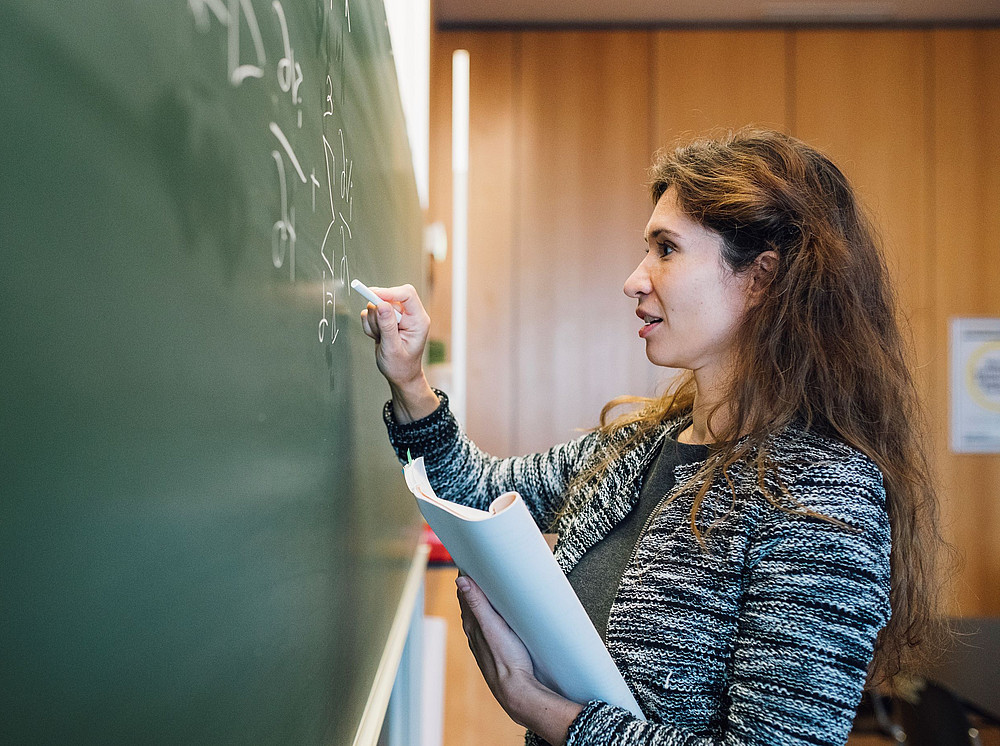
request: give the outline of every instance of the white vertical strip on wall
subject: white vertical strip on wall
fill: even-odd
[[[470,70],[469,53],[465,50],[456,50],[453,55],[452,110],[453,228],[452,243],[452,349],[451,353],[452,389],[449,393],[452,411],[463,423],[466,410],[467,350],[468,206],[469,130],[469,98]]]
[[[428,206],[429,172],[429,79],[430,57],[430,27],[431,19],[430,0],[385,0],[385,8],[397,78],[418,192],[421,207],[426,210]]]
[[[420,585],[418,598],[414,606],[408,634],[390,697],[387,714],[378,746],[421,746],[423,734],[422,721],[424,710],[424,631],[424,586]]]
[[[447,624],[445,618],[426,616],[423,621],[423,635],[422,692],[421,738],[419,742],[422,746],[442,746],[444,742],[444,714]]]

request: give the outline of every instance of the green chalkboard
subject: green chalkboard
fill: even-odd
[[[379,414],[387,392],[357,318],[363,303],[348,287],[352,277],[377,286],[419,280],[421,218],[383,9],[379,0],[5,0],[0,7],[0,302],[3,344],[0,365],[0,743],[349,744],[361,717],[416,543],[420,524],[387,443]]]

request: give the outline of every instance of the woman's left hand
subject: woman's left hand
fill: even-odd
[[[584,706],[566,699],[541,684],[534,675],[532,662],[525,646],[505,621],[494,609],[480,588],[468,577],[460,576],[456,581],[464,631],[468,638],[470,647],[492,693],[511,719],[535,732],[551,744],[561,744],[565,742],[569,727]]]

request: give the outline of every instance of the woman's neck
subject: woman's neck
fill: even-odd
[[[717,434],[722,433],[729,427],[732,417],[729,407],[724,405],[715,409],[724,399],[722,388],[717,377],[712,377],[701,371],[694,371],[696,390],[691,415],[691,424],[676,437],[679,442],[690,444],[712,444],[718,439]],[[711,413],[711,429],[709,425],[709,417]]]

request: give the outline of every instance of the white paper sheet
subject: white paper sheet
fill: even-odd
[[[583,703],[596,699],[627,709],[640,718],[644,716],[596,630],[519,495],[513,492],[500,495],[486,512],[437,498],[428,482],[422,457],[403,467],[406,484],[416,497],[422,514],[462,571],[477,582],[495,608],[524,643],[530,654],[539,681],[573,701]]]

